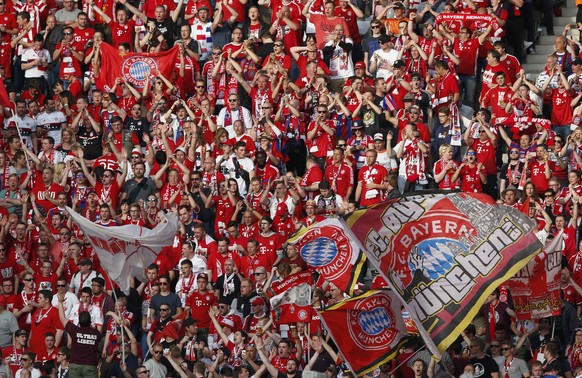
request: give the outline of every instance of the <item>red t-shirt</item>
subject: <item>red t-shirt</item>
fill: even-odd
[[[111,29],[113,46],[118,47],[122,43],[126,42],[130,44],[131,48],[133,49],[134,42],[135,22],[133,19],[129,19],[124,26],[112,20],[108,24]]]
[[[197,320],[197,328],[209,328],[211,324],[210,315],[209,317],[208,311],[211,306],[217,306],[218,300],[214,293],[208,291],[203,294],[197,290],[190,295],[186,300],[186,306],[191,309],[191,317]]]
[[[455,39],[453,45],[453,51],[458,58],[460,59],[460,63],[457,68],[457,73],[461,75],[465,75],[476,76],[476,67],[478,52],[480,45],[478,38],[474,38],[463,42],[459,39]]]

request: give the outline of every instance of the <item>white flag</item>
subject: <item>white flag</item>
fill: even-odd
[[[89,239],[105,271],[114,282],[118,284],[124,293],[129,294],[131,277],[143,278],[145,269],[154,262],[163,247],[173,245],[175,235],[178,228],[178,220],[176,214],[168,213],[165,221],[157,225],[154,229],[150,229],[135,225],[127,225],[116,227],[104,227],[93,223],[71,209],[66,207],[73,220]]]

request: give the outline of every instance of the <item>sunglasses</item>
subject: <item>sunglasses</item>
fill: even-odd
[[[166,282],[159,282],[159,284],[165,286],[169,284]]]
[[[158,200],[156,199],[150,199],[152,198],[148,199],[148,202],[155,202]]]
[[[324,114],[328,112],[324,110],[325,111],[322,111],[318,110],[317,113],[320,114]]]
[[[170,311],[170,309],[168,308],[160,308],[160,311]]]
[[[510,350],[510,348],[506,348],[508,347],[504,348],[501,348],[501,351],[506,351]]]
[[[156,354],[160,354],[164,352],[159,350],[158,350],[154,350],[153,353]]]
[[[474,156],[477,154],[474,152],[467,152],[466,155],[469,156]]]
[[[73,33],[69,32],[65,32],[62,34],[67,35],[73,35]]]
[[[274,44],[275,47],[281,47],[284,45],[282,44]]]
[[[66,285],[62,284],[61,285],[57,284],[56,287],[66,287]]]
[[[239,100],[235,99],[230,99],[227,101],[231,102],[235,102]]]
[[[202,85],[199,85],[195,86],[195,88],[204,88],[204,86]]]
[[[491,348],[497,348],[501,346],[499,345],[497,345],[491,344]]]
[[[520,152],[518,151],[510,151],[510,154],[517,154]]]
[[[33,281],[33,278],[29,278],[28,279],[24,279],[22,280],[28,282]]]
[[[85,178],[85,175],[79,174],[80,175],[75,175],[75,178]]]
[[[371,29],[379,29],[382,27],[379,25],[373,25],[372,24]]]

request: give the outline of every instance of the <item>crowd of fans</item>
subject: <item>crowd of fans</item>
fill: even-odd
[[[577,244],[582,164],[582,62],[579,41],[566,35],[582,24],[566,26],[537,81],[529,81],[520,65],[535,39],[531,0],[392,1],[388,0],[291,1],[283,0],[149,0],[136,3],[125,0],[0,0],[0,73],[14,106],[4,106],[0,171],[0,345],[3,357],[0,373],[10,377],[246,377],[267,375],[291,378],[318,373],[328,377],[353,375],[315,311],[349,298],[341,289],[319,277],[286,239],[300,228],[418,190],[432,188],[486,193],[505,205],[518,207],[538,223],[540,240],[562,233],[565,238],[562,278],[563,306],[562,316],[526,322],[516,320],[507,291],[495,290],[473,323],[437,364],[415,336],[407,341],[397,357],[369,374],[382,377],[526,377],[579,375],[582,369],[582,330],[577,328],[582,308],[582,244]],[[166,247],[142,277],[135,277],[129,296],[116,291],[88,241],[64,211],[67,205],[103,227],[131,224],[154,228],[169,210],[179,215],[179,230],[173,246]],[[126,75],[98,89],[105,41],[123,56],[135,52],[162,52],[177,46],[178,54],[171,76],[153,70],[142,88],[134,87]],[[310,322],[283,325],[264,294],[272,283],[305,270],[315,274]],[[544,21],[548,34],[553,34],[552,14],[544,0]],[[476,110],[469,123],[462,124],[462,104]],[[359,285],[359,291],[387,286],[378,276],[371,285]]]

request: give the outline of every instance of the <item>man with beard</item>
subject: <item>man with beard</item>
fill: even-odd
[[[134,164],[133,168],[134,176],[133,178],[126,181],[121,190],[121,199],[123,200],[127,199],[129,203],[135,203],[140,200],[147,201],[150,195],[156,195],[158,190],[154,182],[151,178],[145,176],[145,172],[146,168],[144,162],[139,162]],[[133,152],[132,157],[133,159]]]
[[[301,378],[301,372],[297,371],[298,363],[296,358],[287,356],[285,369],[282,371],[274,366],[269,359],[264,350],[264,343],[262,338],[256,338],[256,346],[260,357],[267,369],[267,370],[271,376],[279,378]],[[301,356],[302,352],[302,348],[298,346],[297,351],[298,349],[297,355]],[[289,341],[283,340],[278,344],[285,343],[289,344]]]

